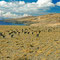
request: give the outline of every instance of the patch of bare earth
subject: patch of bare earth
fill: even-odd
[[[51,26],[52,27],[56,26],[60,26],[60,23],[57,23],[53,24],[49,24],[46,26]]]

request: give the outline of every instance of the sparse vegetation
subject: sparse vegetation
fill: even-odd
[[[60,60],[60,12],[59,14],[55,13],[57,14],[51,14],[40,16],[34,16],[36,17],[31,16],[22,18],[12,19],[3,20],[3,21],[15,23],[20,24],[26,24],[26,26],[4,26],[0,25],[0,60]]]
[[[60,29],[57,25],[57,27],[36,27],[32,26],[34,27],[28,26],[0,26],[0,60],[9,60],[7,59],[12,60],[44,60],[42,59],[49,60],[59,60],[60,58],[59,59],[60,55]],[[6,37],[3,37],[4,36]]]

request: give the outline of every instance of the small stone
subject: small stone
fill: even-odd
[[[10,58],[8,55],[7,58]]]

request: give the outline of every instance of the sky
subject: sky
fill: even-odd
[[[60,13],[60,0],[17,0],[19,1],[15,0],[11,1],[13,0],[0,0],[0,18],[19,18],[29,16],[34,16],[45,15],[51,13]]]

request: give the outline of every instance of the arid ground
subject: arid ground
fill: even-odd
[[[0,60],[60,60],[60,26],[56,26],[52,27],[54,26],[43,27],[37,26],[39,27],[29,26],[2,26],[1,24],[0,29]]]

